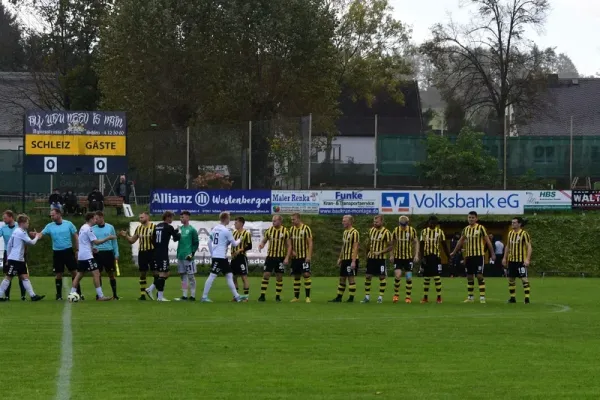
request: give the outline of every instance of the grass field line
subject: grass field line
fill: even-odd
[[[60,363],[57,383],[56,400],[70,400],[71,373],[73,364],[73,351],[72,328],[72,321],[71,317],[72,311],[72,305],[67,301],[64,305],[62,319],[61,362]],[[70,284],[67,278],[63,278],[63,286],[70,288]]]

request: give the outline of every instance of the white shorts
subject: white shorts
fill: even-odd
[[[194,260],[190,261],[184,260],[178,260],[178,273],[181,274],[195,274],[197,273],[197,269],[196,264]]]

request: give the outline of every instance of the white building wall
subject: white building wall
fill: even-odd
[[[353,162],[359,164],[375,164],[375,137],[352,137],[338,136],[333,139],[332,146],[332,159],[344,163]],[[317,155],[317,160],[320,164],[325,161],[326,156],[325,152],[319,152]]]
[[[23,138],[21,137],[0,137],[0,150],[19,150],[19,146],[23,146]]]

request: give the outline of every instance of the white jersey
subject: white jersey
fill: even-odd
[[[216,258],[227,259],[227,251],[230,244],[232,244],[237,247],[242,240],[235,240],[232,233],[225,225],[219,224],[213,228],[210,235],[209,248],[211,252],[212,258]]]
[[[504,252],[504,245],[500,240],[496,241],[494,245],[495,247],[495,254],[503,254]]]
[[[35,245],[38,240],[37,236],[35,239],[31,239],[26,231],[21,228],[16,228],[13,232],[8,242],[7,247],[7,259],[10,260],[24,262],[25,247],[27,244],[31,245]]]
[[[98,240],[94,233],[92,229],[88,224],[85,224],[80,228],[78,241],[79,245],[78,258],[79,261],[85,261],[93,259],[93,250],[92,252],[93,241]]]

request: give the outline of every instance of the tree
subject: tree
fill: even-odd
[[[469,25],[460,25],[451,20],[447,25],[437,24],[432,29],[433,39],[424,43],[421,49],[431,60],[436,69],[435,83],[446,99],[453,97],[462,103],[470,116],[482,112],[503,121],[508,107],[513,106],[522,115],[527,116],[543,105],[540,96],[544,86],[544,73],[543,66],[548,64],[548,52],[537,51],[531,42],[525,38],[525,31],[530,28],[537,28],[542,26],[549,8],[549,0],[472,0],[471,3],[476,10]]]
[[[112,0],[10,0],[21,13],[35,18],[36,22],[27,30],[26,47],[27,67],[35,80],[38,89],[42,107],[47,109],[92,110],[97,108],[100,98],[94,66],[96,58],[96,48],[102,19],[111,6]]]
[[[281,115],[299,115],[329,111],[335,108],[338,91],[333,75],[335,54],[331,41],[336,20],[320,0],[184,1],[147,2],[142,5],[136,0],[121,0],[109,17],[101,35],[99,71],[105,106],[128,110],[133,117],[131,126],[141,134],[152,121],[170,131],[169,140],[175,145],[162,147],[166,151],[176,149],[188,125],[198,132],[191,149],[192,165],[199,165],[197,161],[208,158],[215,149],[224,147],[235,154],[249,148],[247,130],[232,129],[225,135],[203,127],[227,124],[232,121],[252,121],[252,188],[270,187],[273,165],[269,150],[269,140],[283,131],[274,123],[267,122]]]
[[[0,71],[21,71],[24,69],[25,55],[23,43],[23,35],[22,28],[13,14],[0,2]]]
[[[472,188],[476,187],[491,188],[498,184],[500,176],[497,159],[488,154],[484,149],[482,139],[484,134],[473,131],[469,128],[463,128],[453,144],[451,137],[429,134],[426,139],[427,157],[419,165],[424,177],[430,185],[441,188]]]
[[[576,67],[573,62],[567,54],[563,53],[556,54],[553,49],[552,51],[548,53],[548,65],[543,66],[549,73],[558,74],[559,78],[563,78],[568,79],[581,77]]]

